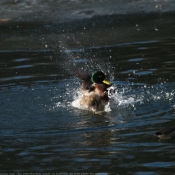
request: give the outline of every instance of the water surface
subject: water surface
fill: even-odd
[[[174,70],[175,64],[174,55],[175,38],[171,37],[148,38],[148,39],[132,42],[126,42],[106,44],[100,42],[92,46],[85,46],[81,43],[76,43],[67,48],[65,43],[61,42],[57,49],[55,45],[48,48],[46,43],[43,44],[45,48],[38,49],[38,45],[33,49],[13,49],[1,50],[0,55],[1,59],[0,64],[0,129],[0,153],[1,157],[0,164],[0,172],[95,172],[103,172],[123,174],[155,174],[174,173],[175,155],[173,140],[163,141],[158,140],[155,135],[156,131],[163,127],[173,123],[175,115],[175,74]],[[73,107],[72,103],[77,97],[78,89],[81,83],[72,72],[75,69],[82,69],[92,71],[100,69],[109,75],[116,92],[111,99],[110,108],[111,112],[105,112],[100,115]],[[108,29],[104,33],[109,34]]]

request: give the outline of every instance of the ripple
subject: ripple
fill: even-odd
[[[30,59],[28,58],[17,58],[19,59],[14,59],[14,62],[21,62],[28,61]]]
[[[131,69],[129,70],[123,71],[120,73],[126,74],[130,73],[134,73],[139,70],[135,69]]]
[[[20,65],[22,66],[18,66],[12,67],[16,69],[20,69],[23,68],[21,69],[25,68],[29,68],[34,66],[32,65]]]
[[[142,58],[133,58],[128,60],[129,62],[133,62],[142,61],[144,59]]]
[[[153,73],[152,71],[138,71],[134,73],[137,75],[147,75]]]
[[[34,77],[35,76],[27,75],[25,76],[17,76],[5,78],[1,78],[0,81],[5,81],[16,80],[29,79]]]
[[[153,162],[149,163],[143,164],[143,166],[148,167],[153,167],[160,168],[165,167],[163,168],[170,167],[174,167],[174,162]]]

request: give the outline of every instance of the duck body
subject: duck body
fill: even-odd
[[[103,111],[108,103],[109,102],[108,91],[107,89],[111,86],[111,83],[105,79],[105,77],[104,73],[100,71],[97,71],[91,74],[82,74],[78,76],[79,78],[83,80],[82,86],[81,87],[82,97],[80,101],[80,105],[85,108],[91,109],[94,111]]]
[[[90,88],[94,90],[86,91],[85,93],[84,89],[82,89],[83,95],[80,101],[80,105],[86,108],[90,108],[94,111],[99,111],[97,110],[103,111],[105,107],[108,103],[109,102],[109,98],[107,94],[107,93],[106,89],[104,92],[104,88],[102,84],[94,84],[90,85],[93,86]]]
[[[157,137],[161,139],[168,139],[173,138],[174,140],[175,136],[175,126],[169,126],[167,127],[166,127],[157,132],[156,133]]]

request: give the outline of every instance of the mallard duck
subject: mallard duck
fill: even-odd
[[[157,132],[156,133],[157,137],[161,139],[164,139],[175,138],[175,126],[169,126],[167,127],[166,127]]]
[[[83,80],[82,87],[81,85],[81,90],[83,95],[81,101],[80,99],[80,104],[81,106],[86,108],[90,108],[94,111],[100,110],[104,110],[105,107],[109,101],[109,99],[107,89],[112,85],[106,78],[105,74],[101,71],[97,71],[93,73],[92,74],[79,72],[77,75],[79,78]]]

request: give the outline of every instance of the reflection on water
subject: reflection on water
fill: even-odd
[[[172,123],[175,116],[175,102],[174,98],[175,94],[174,70],[175,64],[174,57],[175,53],[174,49],[175,39],[168,39],[112,45],[93,47],[64,49],[59,53],[53,50],[17,51],[0,51],[1,60],[0,65],[0,90],[1,94],[0,117],[0,125],[1,129],[0,136],[1,141],[0,146],[0,153],[2,158],[0,164],[0,172],[8,171],[13,172],[24,172],[28,171],[35,172],[106,172],[122,174],[125,173],[137,174],[167,172],[174,173],[174,141],[165,141],[159,142],[155,136],[155,132],[165,125]],[[87,111],[76,109],[71,106],[71,102],[76,98],[76,90],[81,85],[71,72],[74,68],[88,70],[92,71],[96,69],[100,69],[109,74],[116,89],[116,93],[112,99],[111,104],[112,112],[97,115]]]

